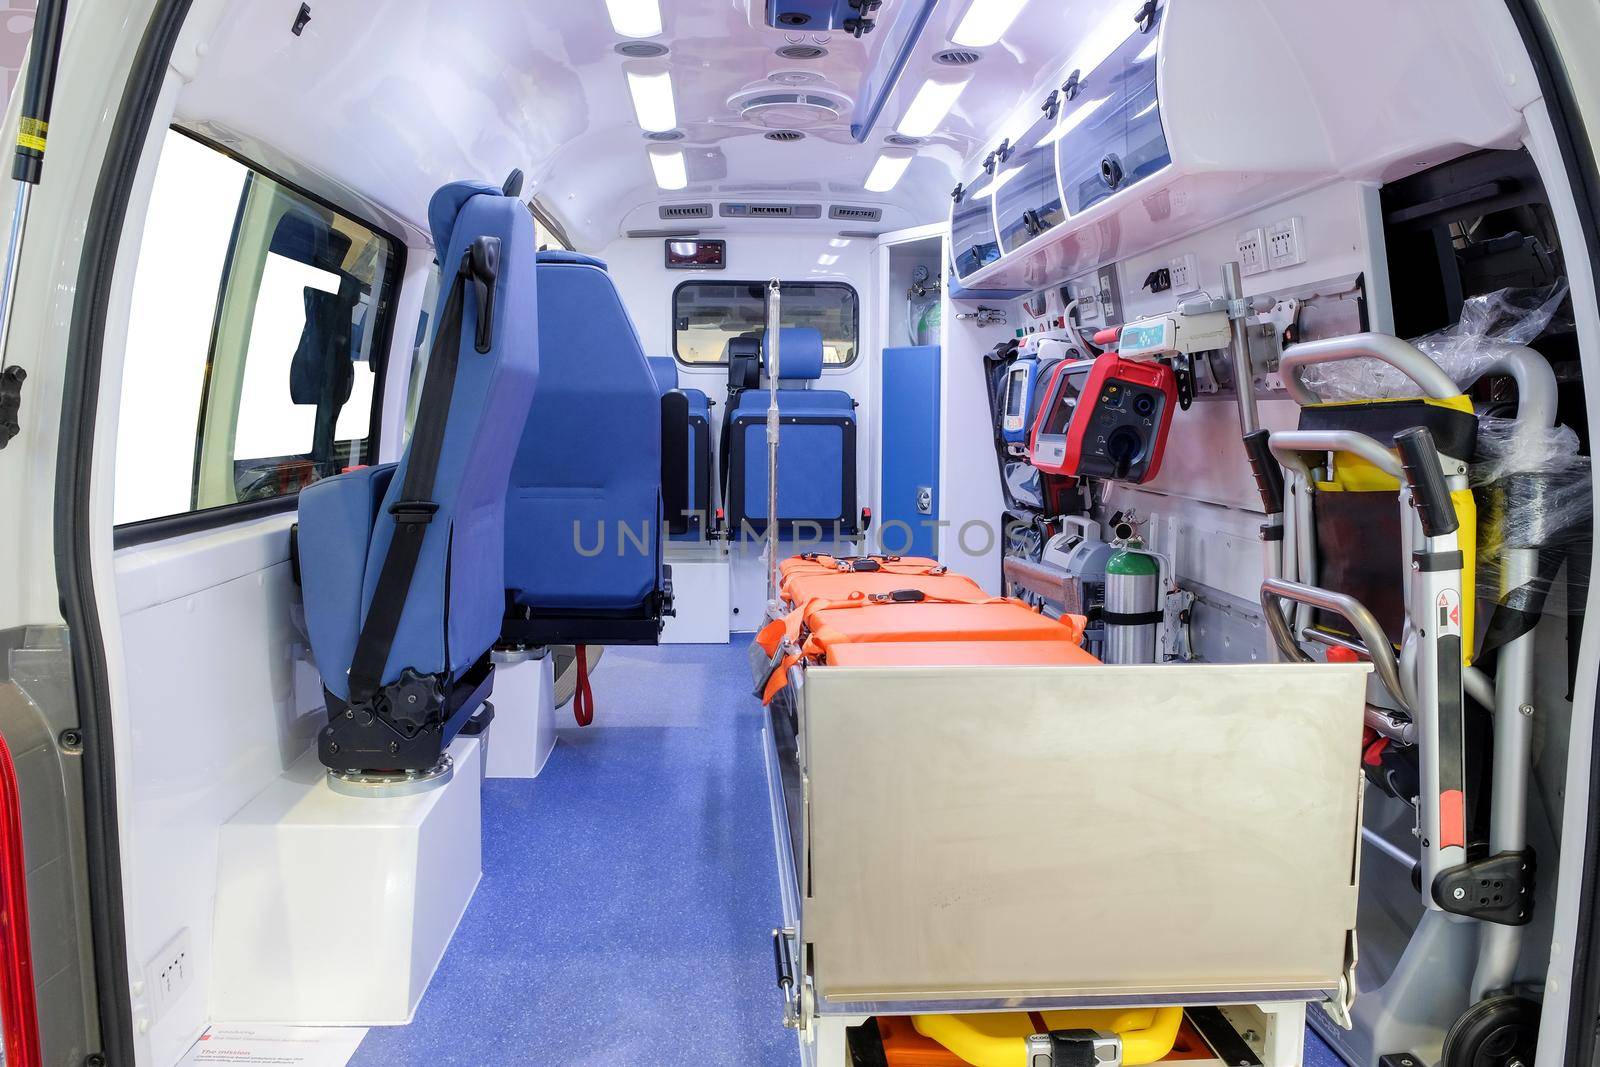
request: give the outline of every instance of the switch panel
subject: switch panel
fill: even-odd
[[[1249,276],[1260,274],[1268,270],[1265,235],[1262,228],[1255,228],[1239,235],[1237,239],[1237,251],[1242,275]]]
[[[1302,223],[1300,218],[1296,217],[1274,222],[1266,228],[1267,263],[1270,269],[1279,269],[1303,263],[1306,259],[1302,235]]]
[[[1176,295],[1181,295],[1194,292],[1199,288],[1197,258],[1192,252],[1172,259],[1168,262],[1172,292]]]

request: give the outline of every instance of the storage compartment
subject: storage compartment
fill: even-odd
[[[997,164],[996,157],[991,156],[984,170],[973,181],[958,188],[953,195],[951,226],[951,249],[952,265],[958,278],[964,280],[998,260],[1001,254],[993,211],[994,178],[993,169]]]
[[[999,160],[1003,167],[997,175],[994,197],[1000,242],[1003,252],[1011,252],[1064,221],[1065,217],[1056,171],[1055,128],[1060,95],[1054,92],[1048,112],[1013,145],[1000,154]]]
[[[1055,135],[1061,184],[1068,210],[1074,215],[1164,169],[1172,161],[1163,130],[1157,84],[1157,60],[1161,12],[1156,13],[1149,31],[1135,31],[1108,59],[1090,72],[1079,75],[1076,90],[1064,105]]]

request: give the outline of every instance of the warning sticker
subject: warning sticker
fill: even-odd
[[[1438,594],[1436,601],[1437,624],[1440,635],[1460,635],[1462,631],[1462,614],[1460,592],[1454,589],[1446,589]]]

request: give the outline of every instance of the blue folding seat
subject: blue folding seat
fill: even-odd
[[[534,227],[526,207],[515,197],[521,174],[514,174],[504,189],[477,182],[454,182],[434,194],[428,220],[446,276],[415,429],[398,463],[366,467],[316,483],[300,493],[296,549],[309,637],[325,690],[329,722],[318,735],[319,757],[333,771],[422,771],[431,768],[466,720],[481,709],[492,685],[491,647],[498,638],[503,610],[503,543],[508,475],[535,388],[539,365]]]
[[[507,610],[502,634],[505,642],[530,646],[557,644],[654,644],[670,606],[670,575],[661,558],[664,537],[663,452],[678,458],[687,451],[687,401],[680,393],[662,395],[630,318],[602,261],[577,253],[545,251],[538,255],[540,381],[514,461],[506,511],[505,571]],[[671,507],[682,509],[681,490],[672,494]]]
[[[711,402],[703,390],[678,387],[678,364],[673,356],[649,356],[648,360],[656,378],[659,392],[664,396],[676,391],[687,399],[689,443],[682,476],[686,479],[687,506],[683,515],[675,515],[669,510],[667,516],[670,536],[676,540],[699,540],[703,538],[710,522],[712,465],[710,410]],[[664,455],[664,482],[668,479],[665,471],[668,461]]]
[[[824,536],[852,536],[861,531],[863,521],[857,510],[855,401],[847,392],[808,387],[823,376],[823,339],[818,329],[786,326],[779,331],[779,387],[776,394],[780,417],[777,512],[780,533],[792,531],[797,523],[817,523]],[[767,451],[765,427],[770,395],[765,388],[741,391],[728,415],[726,500],[727,522],[734,531],[764,532],[767,522]],[[763,362],[769,375],[772,369],[769,334],[762,339]]]

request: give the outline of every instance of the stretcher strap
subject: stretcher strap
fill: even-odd
[[[592,724],[594,716],[594,700],[589,675],[586,645],[576,645],[575,650],[576,687],[574,692],[573,709],[575,721],[579,727],[586,727]]]
[[[805,655],[818,655],[822,651],[811,638],[802,641],[801,636],[813,616],[823,611],[908,603],[935,603],[969,605],[1012,603],[1026,607],[1022,602],[1010,598],[989,596],[954,596],[930,594],[922,590],[908,589],[890,593],[868,594],[857,591],[843,599],[814,597],[786,615],[769,623],[757,634],[756,641],[769,658],[771,666],[761,689],[762,702],[767,705],[787,684],[787,671]]]

